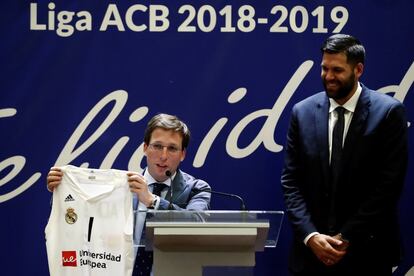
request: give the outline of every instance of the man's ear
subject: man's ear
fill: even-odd
[[[358,63],[355,67],[355,72],[354,72],[357,78],[359,79],[363,73],[364,67],[365,66],[361,63]]]
[[[147,152],[148,146],[145,142],[143,145],[143,150],[145,157],[147,154]]]
[[[181,162],[185,159],[186,155],[186,149],[184,149],[182,150],[181,159],[180,157]]]

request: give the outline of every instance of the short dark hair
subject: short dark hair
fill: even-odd
[[[355,65],[358,63],[364,64],[365,60],[365,48],[358,39],[350,35],[344,34],[336,34],[329,37],[324,43],[321,48],[322,53],[336,54],[339,53],[345,53],[347,59],[347,63]]]
[[[149,145],[151,138],[152,132],[157,128],[161,128],[165,130],[170,130],[176,132],[180,134],[182,138],[182,149],[187,149],[190,139],[190,133],[189,129],[186,124],[182,121],[176,116],[162,113],[155,115],[148,123],[144,135],[144,143]]]

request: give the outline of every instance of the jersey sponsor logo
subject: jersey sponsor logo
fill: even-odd
[[[75,200],[70,193],[65,199],[64,202],[66,202],[75,201]]]
[[[76,251],[62,251],[62,265],[65,266],[69,266],[76,267],[77,265],[77,258]]]
[[[121,254],[114,254],[110,252],[92,252],[88,250],[80,250],[79,253],[80,258],[79,262],[80,266],[88,266],[93,269],[98,268],[106,269],[107,268],[114,264],[119,266],[121,262],[122,256]]]
[[[79,261],[79,265],[80,267],[84,266],[88,266],[93,269],[96,268],[101,268],[106,269],[110,264],[114,262],[120,264],[122,258],[121,254],[117,255],[111,254],[113,253],[103,252],[97,253],[86,250],[80,250],[79,253],[80,258]],[[78,267],[77,260],[77,251],[62,251],[62,266]]]
[[[76,213],[75,213],[73,208],[68,208],[66,213],[65,216],[65,221],[69,224],[73,224],[77,221],[77,217],[78,218]]]

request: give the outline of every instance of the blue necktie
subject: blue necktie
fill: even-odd
[[[145,247],[139,247],[138,249],[134,267],[133,276],[150,276],[153,262],[153,252],[151,251],[145,251]],[[155,195],[160,196],[163,189],[164,190],[167,186],[167,185],[163,183],[156,183],[152,184],[153,188],[153,192],[151,192]],[[142,236],[143,235],[145,234],[145,223],[144,225]]]
[[[168,187],[166,184],[162,183],[154,183],[152,184],[153,188],[153,192],[151,192],[155,195],[160,196],[162,191],[167,187]]]

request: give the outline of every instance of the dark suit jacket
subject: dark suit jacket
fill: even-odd
[[[400,258],[399,236],[397,212],[397,202],[403,186],[407,163],[407,124],[403,105],[392,97],[371,90],[362,85],[362,91],[344,143],[342,165],[338,184],[335,191],[330,190],[329,173],[329,156],[328,133],[329,101],[325,92],[321,92],[298,103],[293,108],[288,134],[284,168],[281,177],[288,217],[291,221],[295,236],[293,248],[291,252],[290,267],[293,271],[300,271],[309,265],[318,261],[309,248],[304,245],[303,241],[307,235],[316,231],[328,235],[328,213],[332,196],[336,205],[335,213],[336,221],[335,230],[351,242],[347,256],[343,260],[351,263],[363,256],[377,262],[383,260],[395,263]]]
[[[202,190],[211,190],[210,186],[204,181],[199,179],[196,179],[192,176],[180,170],[177,170],[177,173],[167,194],[165,199],[161,197],[160,201],[159,210],[167,210],[170,204],[171,192],[172,188],[172,205],[174,210],[180,210],[184,209],[189,210],[196,210],[200,211],[204,210],[208,210],[210,206],[210,200],[211,194],[207,192],[199,192]]]

